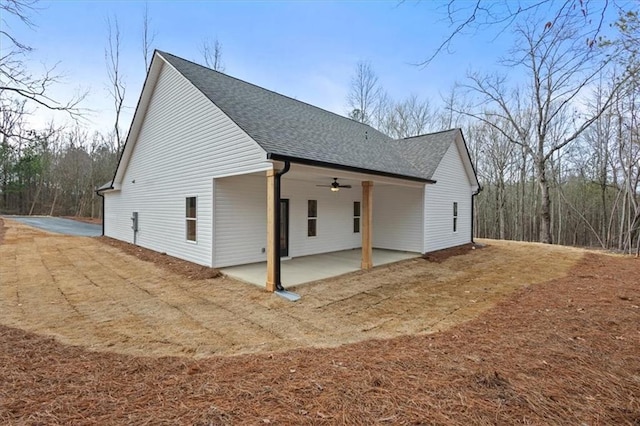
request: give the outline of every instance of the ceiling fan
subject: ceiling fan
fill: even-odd
[[[329,187],[332,192],[336,192],[340,190],[340,188],[344,188],[349,189],[353,187],[350,185],[343,185],[339,184],[338,179],[339,178],[332,178],[335,180],[329,185],[315,185],[318,187]]]

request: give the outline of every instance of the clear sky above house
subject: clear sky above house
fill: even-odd
[[[5,25],[16,38],[34,48],[30,63],[34,72],[56,64],[58,72],[64,74],[64,85],[58,85],[52,93],[55,98],[68,97],[77,90],[90,92],[82,106],[93,111],[85,124],[91,129],[106,130],[112,126],[113,108],[108,95],[108,82],[105,61],[105,48],[107,44],[107,19],[118,20],[121,34],[121,66],[127,88],[124,126],[126,130],[141,90],[145,72],[141,44],[142,25],[145,3],[148,7],[150,31],[155,34],[154,47],[200,63],[204,62],[200,49],[204,39],[217,40],[222,44],[225,73],[343,115],[347,113],[346,97],[355,65],[360,60],[370,61],[383,87],[392,98],[400,99],[415,94],[437,105],[456,80],[462,80],[469,69],[488,71],[495,67],[499,57],[507,54],[512,41],[512,33],[495,28],[477,33],[467,32],[455,40],[451,49],[442,53],[427,67],[414,66],[429,56],[452,31],[446,16],[446,2],[382,1],[375,2],[289,1],[270,2],[262,1],[79,1],[42,1],[37,4],[38,11],[31,16],[34,26],[30,28],[9,17]],[[51,116],[47,113],[40,113],[33,117],[34,123],[44,124]]]

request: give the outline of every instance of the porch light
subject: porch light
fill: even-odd
[[[341,189],[340,188],[336,186],[333,186],[329,189],[333,192],[337,192]]]

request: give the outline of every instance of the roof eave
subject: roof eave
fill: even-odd
[[[268,152],[267,155],[267,159],[278,161],[288,161],[292,163],[326,168],[381,176],[431,184],[437,183],[435,180],[381,171],[339,164],[291,156]]]
[[[469,169],[470,167],[475,185],[472,185],[479,194],[481,186],[478,177],[477,172],[473,163],[465,138],[461,128],[457,128],[458,132],[459,140],[457,137],[455,142],[460,145],[461,144],[464,149],[465,154],[466,152],[466,157],[463,161],[465,164],[465,168]]]

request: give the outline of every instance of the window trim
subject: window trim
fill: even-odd
[[[197,224],[198,222],[198,196],[185,196],[185,232],[184,236],[186,243],[197,244],[198,240]],[[195,201],[194,217],[189,217],[189,206],[188,204],[190,199],[194,199]],[[189,239],[189,222],[193,222],[195,227],[194,230],[194,240]]]
[[[457,227],[458,223],[458,202],[453,202],[453,233],[457,233],[458,231]]]
[[[354,234],[360,234],[361,232],[361,224],[362,210],[362,206],[361,201],[354,201],[353,204],[353,219],[352,223],[353,227],[352,228]],[[356,228],[356,221],[357,223],[357,231]],[[357,206],[357,212],[356,209],[356,204]]]
[[[318,199],[308,199],[307,202],[307,238],[316,238],[318,234]],[[309,226],[313,220],[314,224],[314,235],[310,235],[310,228]],[[311,202],[315,202],[315,211],[313,215],[311,209]]]

